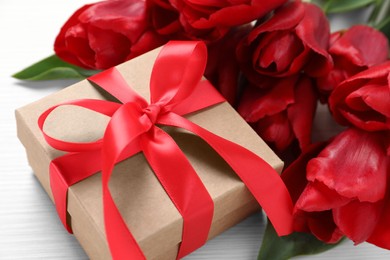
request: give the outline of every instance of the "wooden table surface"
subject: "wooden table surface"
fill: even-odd
[[[15,109],[65,87],[75,82],[71,80],[36,82],[23,82],[13,79],[10,75],[39,60],[52,54],[52,48],[53,42],[61,26],[72,13],[84,3],[90,2],[85,0],[63,0],[59,1],[45,0],[36,0],[32,1],[24,0],[0,0],[0,181],[0,259],[87,259],[86,255],[75,238],[64,230],[57,216],[53,205],[28,166],[23,146],[17,140],[14,113]],[[189,260],[204,259],[256,259],[264,228],[263,216],[256,214],[211,241],[207,245],[185,258]],[[390,259],[390,252],[365,243],[355,247],[351,242],[346,242],[335,249],[316,256],[299,257],[295,259]],[[332,132],[331,128],[317,127],[318,135],[327,135]],[[323,122],[330,119],[319,116]]]

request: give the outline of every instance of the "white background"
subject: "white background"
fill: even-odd
[[[63,0],[59,1],[47,0],[0,0],[0,259],[88,259],[75,238],[67,233],[58,219],[53,205],[35,177],[27,162],[24,149],[17,139],[16,132],[14,114],[15,109],[49,94],[75,82],[70,80],[38,82],[24,82],[13,79],[10,75],[35,62],[52,54],[52,48],[53,42],[61,26],[72,13],[84,3],[90,2],[85,0]],[[201,259],[256,259],[261,240],[264,224],[261,217],[258,213],[211,241],[205,246],[186,258],[190,260]],[[345,242],[342,246],[317,256],[299,257],[295,259],[390,259],[390,252],[365,243],[355,247],[349,242]],[[327,134],[330,130],[319,126],[320,135]],[[336,20],[335,24],[339,27],[343,23]]]

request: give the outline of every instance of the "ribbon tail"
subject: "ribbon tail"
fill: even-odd
[[[107,153],[111,154],[103,158],[102,181],[104,221],[107,240],[109,245],[112,257],[114,260],[119,259],[145,260],[146,258],[130,230],[129,229],[116,205],[109,188],[109,181],[115,164],[125,159],[130,157],[139,152],[138,146],[130,146],[131,142],[118,150],[112,149],[113,147],[104,143],[102,153],[107,154]]]
[[[134,237],[127,226],[118,209],[109,190],[109,180],[116,161],[120,157],[123,150],[116,151],[113,151],[113,155],[103,159],[103,164],[102,177],[103,199],[104,221],[107,240],[109,245],[112,257],[114,260],[119,259],[127,259],[142,260],[146,259]],[[109,146],[104,146],[103,144],[103,153],[110,151]]]
[[[287,189],[279,175],[268,163],[250,151],[236,144],[218,136],[182,117],[173,113],[169,113],[159,118],[158,123],[186,129],[187,130],[197,135],[207,142],[232,168],[241,179],[259,203],[263,208],[279,235],[286,235],[292,233],[292,209],[293,207],[291,198]]]
[[[103,194],[104,214],[105,226],[106,234],[113,260],[122,259],[142,260],[146,259],[134,237],[131,233],[121,215],[112,197],[108,187],[108,183],[103,183]]]
[[[62,223],[69,233],[72,233],[71,227],[68,223],[67,218],[67,195],[69,187],[87,178],[100,171],[101,171],[101,149],[79,153],[70,153],[54,159],[50,164],[49,169],[51,190],[52,192],[56,209]],[[134,148],[128,150],[120,156],[116,163],[130,157],[139,152],[139,149]]]
[[[137,260],[146,259],[142,251],[121,215],[112,196],[109,186],[109,182],[115,165],[125,154],[131,155],[130,150],[134,151],[139,151],[138,141],[140,136],[144,133],[144,128],[140,123],[135,113],[137,108],[127,102],[128,106],[124,105],[113,115],[106,129],[103,139],[101,154],[102,162],[102,179],[103,199],[104,219],[106,235],[111,254],[113,259],[128,259]]]
[[[75,153],[70,153],[55,159],[51,162],[49,170],[51,188],[57,212],[65,228],[72,234],[71,226],[67,223],[67,198],[68,188],[72,185],[92,175],[100,170],[100,151],[91,151],[93,152]]]
[[[183,218],[183,227],[182,240],[177,258],[180,259],[205,244],[207,240],[212,221],[214,210],[214,204],[208,192],[197,174],[183,153],[172,138],[166,133],[157,127],[153,127],[150,131],[143,136],[141,143],[142,149],[146,158],[165,190]]]

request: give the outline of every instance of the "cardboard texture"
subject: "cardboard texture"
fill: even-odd
[[[116,166],[110,182],[110,188],[114,198],[128,226],[148,259],[175,259],[181,238],[182,218],[152,172],[142,153],[140,153],[120,163]],[[226,163],[201,139],[183,130],[163,127],[173,137],[184,152],[207,188],[215,203],[213,223],[209,235],[212,238],[240,221],[259,208],[256,202],[244,185]],[[85,98],[106,99],[108,95],[84,80],[76,84],[26,106],[16,110],[18,136],[26,149],[29,163],[43,187],[52,199],[49,180],[49,162],[64,153],[52,148],[46,143],[37,125],[37,119],[44,110],[63,101]],[[70,187],[68,195],[68,211],[74,233],[91,259],[111,259],[105,236],[101,195],[101,174],[98,173],[91,177]],[[283,163],[246,123],[229,104],[226,102],[186,116],[190,120],[214,133],[243,146],[262,157],[280,173]],[[51,135],[64,140],[84,142],[94,140],[102,136],[109,118],[82,108],[71,106],[57,108],[46,122],[44,128]],[[125,63],[117,67],[132,88],[149,100],[149,80],[153,63],[160,49],[158,49]]]

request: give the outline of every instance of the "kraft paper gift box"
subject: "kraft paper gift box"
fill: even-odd
[[[141,152],[115,165],[110,184],[110,189],[124,219],[148,259],[175,259],[181,239],[183,222],[179,213],[154,175]],[[212,238],[239,222],[260,208],[258,204],[242,182],[227,164],[200,138],[186,131],[169,127],[162,128],[172,136],[184,153],[198,174],[214,201],[214,216],[208,238]],[[98,99],[108,99],[108,95],[84,80],[54,94],[16,110],[18,136],[26,149],[28,160],[36,176],[52,200],[49,175],[49,165],[51,160],[65,153],[54,149],[47,144],[37,124],[38,117],[48,108],[65,101],[87,98]],[[72,227],[74,234],[91,259],[110,259],[111,257],[105,235],[102,203],[101,172],[69,187],[67,201],[68,221]],[[234,142],[250,150],[265,160],[278,172],[282,171],[283,163],[228,103],[224,102],[186,116],[187,119],[224,138]],[[47,119],[44,128],[47,133],[62,140],[84,142],[95,140],[101,137],[109,120],[107,117],[83,108],[72,106],[65,106],[56,109]],[[153,64],[159,51],[157,49],[116,67],[131,87],[149,101],[149,81]]]

